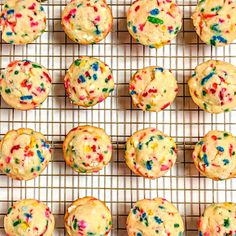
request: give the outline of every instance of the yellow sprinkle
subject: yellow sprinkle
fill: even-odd
[[[92,151],[91,147],[87,145],[85,146],[84,147],[84,152],[87,153]]]

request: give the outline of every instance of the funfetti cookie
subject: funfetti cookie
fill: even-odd
[[[197,66],[192,76],[189,80],[188,83],[190,94],[194,102],[202,109],[208,112],[213,113],[219,113],[231,111],[232,109],[236,107],[236,67],[229,63],[221,61],[215,60],[210,60],[205,62],[204,62]]]
[[[214,180],[223,180],[227,179],[232,178],[236,175],[236,138],[229,132],[213,130],[209,132],[197,143],[195,147],[192,155],[194,163],[196,167],[200,172],[202,174]]]
[[[11,106],[16,109],[23,110],[29,110],[39,106],[44,102],[48,95],[51,89],[52,84],[52,80],[50,75],[47,69],[41,65],[37,63],[26,60],[17,60],[10,63],[7,67],[2,73],[0,79],[0,87],[1,95],[5,102]]]
[[[4,4],[2,10],[0,14],[0,25],[2,32],[2,39],[6,42],[12,44],[26,44],[31,43],[35,40],[45,31],[46,27],[46,16],[43,8],[40,3],[35,0],[7,0]]]
[[[108,65],[104,63],[98,59],[84,56],[79,58],[73,62],[68,70],[64,79],[64,84],[66,91],[67,95],[73,104],[80,106],[87,107],[93,106],[105,100],[110,94],[114,89],[114,82],[111,70]]]
[[[200,0],[197,6],[193,15],[192,14],[193,23],[195,27],[197,33],[201,39],[203,41],[207,44],[214,46],[224,46],[233,42],[234,39],[236,39],[236,2],[231,0]]]
[[[64,220],[65,226],[68,236],[96,236],[100,236],[100,235],[104,236],[108,235],[111,229],[112,225],[112,219],[110,211],[106,205],[101,201],[95,198],[91,197],[84,197],[77,200],[73,202],[71,206],[68,207]]]
[[[155,128],[145,128],[147,129],[140,130],[136,132],[127,140],[125,148],[125,157],[126,163],[131,170],[136,174],[144,177],[151,178],[157,178],[162,176],[175,164],[177,156],[177,152],[176,145],[175,141],[170,137]]]
[[[63,144],[63,148],[64,158],[67,164],[76,171],[82,173],[98,172],[100,170],[110,162],[112,154],[112,146],[110,138],[103,129],[92,126],[78,126],[70,131],[67,135],[65,139]]]
[[[110,31],[112,27],[113,18],[111,10],[107,4],[105,0],[71,0],[65,8],[62,14],[62,19],[61,23],[65,32],[70,39],[80,44],[88,44],[97,43],[104,39]]]
[[[234,203],[224,202],[226,203],[216,203],[212,204],[206,208],[202,216],[199,220],[198,226],[199,236],[203,236],[207,235],[212,236],[223,236],[230,235],[234,236],[236,233],[236,204]]]
[[[48,206],[41,202],[37,200],[31,199],[24,199],[13,204],[13,206],[9,208],[7,213],[4,219],[4,228],[7,236],[52,236],[53,234],[55,223],[54,217],[51,212]]]
[[[174,0],[138,0],[133,2],[127,13],[127,24],[128,30],[132,37],[138,42],[144,45],[158,48],[170,43],[170,41],[176,37],[177,33],[181,30],[182,24],[182,14],[179,7],[177,5]]]
[[[133,76],[130,82],[129,87],[129,92],[132,97],[133,103],[138,107],[145,111],[149,111],[158,112],[164,109],[170,105],[174,100],[176,96],[178,91],[178,87],[177,82],[173,75],[171,71],[164,69],[160,67],[150,66],[151,67],[146,67],[137,71]]]
[[[137,201],[131,209],[127,219],[127,226],[128,236],[162,236],[166,235],[171,236],[183,236],[184,230],[184,226],[183,221],[176,207],[166,200],[162,198],[156,198],[154,199],[145,199]]]
[[[41,174],[48,164],[51,159],[51,149],[45,137],[40,133],[27,128],[21,128],[21,129],[9,131],[3,138],[0,143],[0,170],[8,176],[14,179],[21,180],[29,180],[34,178]]]

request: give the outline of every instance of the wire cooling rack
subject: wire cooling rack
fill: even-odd
[[[164,197],[175,204],[181,213],[185,223],[185,235],[190,236],[197,235],[197,219],[207,205],[213,202],[232,201],[236,199],[236,181],[232,180],[215,182],[199,175],[194,166],[191,159],[191,152],[196,141],[211,129],[227,130],[236,134],[236,111],[219,115],[208,114],[198,109],[193,103],[189,95],[186,82],[197,64],[211,58],[223,60],[236,64],[236,43],[224,48],[213,48],[200,42],[193,28],[190,17],[197,3],[197,0],[179,0],[178,2],[184,14],[184,22],[182,31],[171,44],[157,50],[142,46],[132,40],[126,28],[126,12],[132,0],[109,0],[107,4],[111,6],[114,18],[113,30],[104,41],[96,45],[82,46],[74,43],[65,36],[60,24],[61,12],[66,4],[66,0],[49,0],[43,3],[48,19],[48,30],[34,43],[24,46],[13,46],[0,41],[0,66],[2,71],[13,59],[29,59],[39,63],[48,68],[53,78],[53,88],[51,94],[41,108],[24,112],[12,109],[1,100],[0,105],[0,132],[1,138],[8,130],[23,127],[32,128],[45,134],[53,147],[53,159],[46,170],[37,179],[25,182],[14,181],[0,173],[0,235],[5,235],[3,227],[3,219],[8,208],[17,200],[25,198],[34,198],[46,202],[51,209],[56,219],[56,229],[54,235],[65,235],[63,224],[63,216],[68,205],[74,200],[87,195],[91,195],[105,201],[112,212],[113,218],[113,227],[111,235],[126,235],[126,217],[133,203],[139,199],[146,198]],[[134,132],[145,127],[156,127],[174,138],[178,145],[178,159],[176,165],[163,177],[156,180],[149,180],[132,174],[124,162],[124,145],[127,138]],[[67,67],[80,55],[84,55],[97,57],[104,61],[112,68],[116,84],[116,88],[111,97],[107,98],[104,102],[91,108],[87,109],[71,105],[65,95],[63,80]],[[112,162],[103,170],[96,174],[79,175],[70,168],[65,165],[62,154],[62,143],[67,132],[78,124],[83,125],[88,124],[104,128],[111,136],[114,148]],[[133,106],[128,91],[128,85],[131,75],[139,68],[150,65],[156,65],[171,68],[177,78],[180,90],[174,104],[163,111],[158,113],[143,112]]]

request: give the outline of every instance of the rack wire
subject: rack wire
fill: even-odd
[[[67,38],[60,25],[61,12],[66,4],[67,0],[49,0],[42,3],[47,13],[48,25],[47,31],[34,43],[24,46],[12,46],[0,40],[0,67],[2,71],[12,60],[26,58],[39,63],[48,68],[53,78],[53,86],[51,94],[41,108],[24,112],[12,109],[1,99],[0,104],[0,133],[1,137],[9,130],[24,127],[32,128],[45,134],[53,147],[53,159],[46,170],[35,180],[18,182],[0,174],[0,235],[4,235],[3,219],[8,208],[17,200],[25,198],[35,198],[48,204],[56,218],[56,224],[55,235],[66,235],[63,226],[63,219],[66,208],[75,199],[88,195],[94,196],[106,202],[113,214],[113,226],[111,235],[126,235],[126,217],[133,203],[139,199],[146,198],[164,197],[174,203],[180,211],[185,223],[185,236],[192,236],[197,235],[197,221],[206,206],[212,202],[233,201],[236,196],[236,182],[232,180],[216,182],[199,175],[194,166],[191,159],[191,152],[196,141],[211,129],[227,130],[236,134],[236,111],[219,115],[212,115],[199,110],[190,98],[186,82],[197,64],[211,58],[223,60],[236,64],[236,44],[217,49],[206,45],[199,40],[193,28],[190,17],[197,2],[196,0],[177,0],[184,14],[183,28],[176,39],[171,44],[159,49],[150,49],[138,44],[132,40],[126,28],[126,12],[132,0],[109,0],[107,4],[111,6],[114,18],[113,30],[104,41],[96,45],[82,46],[74,43]],[[163,177],[156,180],[149,180],[132,174],[124,162],[124,145],[127,138],[134,132],[145,127],[156,127],[176,139],[178,147],[178,159],[176,165]],[[84,55],[97,57],[104,61],[112,68],[116,84],[116,88],[112,95],[102,103],[91,108],[87,109],[71,105],[65,94],[63,83],[63,79],[68,67],[79,55]],[[88,124],[101,127],[111,136],[114,148],[112,162],[103,170],[95,174],[78,174],[65,165],[62,154],[62,143],[67,132],[77,125]],[[174,104],[160,113],[143,112],[133,106],[128,91],[128,85],[131,75],[139,68],[150,65],[156,65],[171,68],[177,78],[180,90]]]

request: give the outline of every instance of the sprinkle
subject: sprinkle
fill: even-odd
[[[227,40],[221,36],[213,36],[211,40],[210,39],[210,43],[212,46],[216,46],[216,41],[220,41],[218,42],[222,43],[226,44],[227,42]]]
[[[219,146],[215,148],[217,149],[217,150],[221,152],[224,152],[224,148],[220,146]]]
[[[15,227],[20,224],[22,223],[21,219],[18,220],[13,223],[13,226]]]
[[[150,11],[151,16],[152,15],[158,15],[160,11],[158,11],[160,10],[156,8]]]
[[[225,165],[229,164],[229,160],[227,159],[223,159],[223,161],[224,165]]]
[[[164,222],[160,219],[162,218],[160,218],[156,216],[155,215],[154,220],[159,224],[163,223]]]
[[[27,100],[32,100],[33,98],[33,96],[32,95],[28,95],[26,96],[22,96],[21,95],[20,100],[24,100],[22,101]]]
[[[34,64],[32,62],[32,67],[36,68],[40,68],[41,70],[42,67],[40,65]]]
[[[39,158],[41,163],[44,162],[45,159],[42,155],[40,151],[41,150],[37,150],[37,154]]]
[[[215,73],[216,72],[211,72],[211,73],[207,75],[207,76],[202,79],[201,84],[202,86],[206,84],[209,79],[212,78]]]
[[[203,160],[206,166],[209,166],[208,158],[206,154],[204,152],[203,159]]]
[[[150,170],[152,169],[153,161],[152,160],[148,161],[146,163],[146,167],[149,171]]]
[[[159,67],[155,68],[155,71],[158,71],[163,72],[165,70],[163,68]]]
[[[98,71],[98,69],[99,67],[97,62],[96,61],[93,65],[92,63],[92,68],[94,71]]]
[[[86,81],[84,76],[82,74],[81,76],[80,74],[79,79],[81,83],[85,83]]]
[[[229,228],[230,224],[230,222],[229,217],[228,219],[224,219],[224,226],[225,228]]]
[[[132,31],[135,33],[137,33],[137,27],[136,26],[132,26]]]
[[[150,16],[149,15],[147,19],[150,23],[157,24],[164,24],[164,21],[162,19]]]

